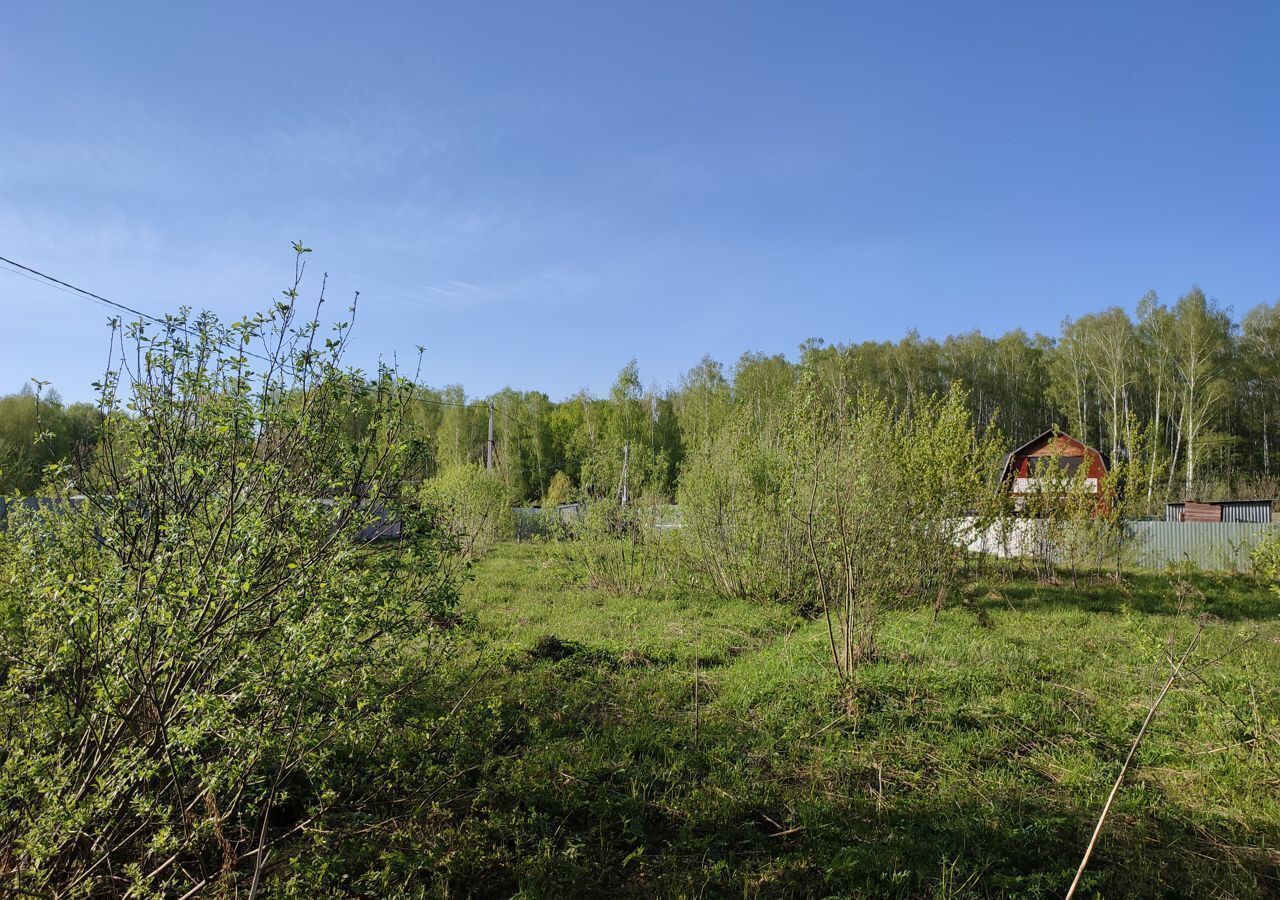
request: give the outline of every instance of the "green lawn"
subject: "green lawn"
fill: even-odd
[[[668,585],[650,596],[623,598],[565,584],[545,547],[506,544],[478,565],[465,595],[460,657],[442,677],[451,702],[470,689],[452,717],[435,719],[414,776],[438,780],[432,802],[380,837],[376,884],[363,861],[364,891],[414,891],[426,895],[1062,897],[1104,800],[1150,701],[1169,672],[1170,641],[1180,651],[1204,612],[1210,617],[1194,662],[1203,668],[1166,698],[1113,809],[1080,896],[1256,897],[1280,895],[1280,604],[1251,579],[1196,576],[1177,594],[1167,578],[1133,574],[1126,585],[1052,586],[993,578],[935,617],[931,609],[888,613],[881,632],[881,661],[862,667],[853,693],[838,691],[828,659],[824,624],[779,607],[715,599],[685,585]]]

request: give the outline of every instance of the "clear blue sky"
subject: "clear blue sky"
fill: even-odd
[[[1239,313],[1280,293],[1280,4],[1256,3],[651,3],[247,4],[10,4],[0,36],[0,254],[152,312],[192,303],[233,317],[270,302],[291,274],[290,240],[303,237],[338,296],[362,290],[353,360],[363,364],[425,344],[429,383],[462,382],[475,395],[509,384],[563,396],[583,386],[603,392],[626,359],[638,357],[646,381],[671,382],[707,352],[729,364],[745,349],[790,353],[807,336],[843,341],[1022,327],[1055,333],[1062,317],[1135,301],[1150,287],[1170,301],[1194,282]],[[53,381],[67,399],[87,398],[106,350],[105,310],[0,271],[0,392],[35,376]]]

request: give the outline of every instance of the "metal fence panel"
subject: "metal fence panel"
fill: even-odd
[[[1180,523],[1153,521],[1130,522],[1126,528],[1126,537],[1130,544],[1125,550],[1134,565],[1146,568],[1161,569],[1173,564],[1189,562],[1203,569],[1238,571],[1250,570],[1252,551],[1269,535],[1275,534],[1278,526],[1270,524],[1235,522],[1209,523]]]
[[[1252,551],[1268,536],[1280,533],[1280,525],[1253,523],[1190,523],[1155,521],[1133,521],[1126,524],[1122,556],[1125,565],[1158,570],[1187,562],[1206,570],[1250,572]],[[1047,555],[1059,563],[1066,561],[1066,554],[1048,543],[1046,524],[1042,519],[1008,519],[1003,528],[994,525],[984,532],[977,529],[973,519],[964,519],[958,535],[960,543],[971,550],[1005,557]],[[1099,552],[1109,555],[1115,550],[1099,548]]]

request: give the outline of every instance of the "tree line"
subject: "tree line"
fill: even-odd
[[[1236,321],[1230,311],[1195,286],[1171,304],[1150,293],[1140,299],[1133,317],[1119,306],[1064,321],[1057,337],[1015,329],[994,337],[975,331],[938,340],[911,331],[899,341],[832,343],[813,338],[801,345],[796,359],[748,351],[730,366],[706,356],[672,385],[646,384],[634,359],[625,365],[603,397],[584,390],[557,402],[541,391],[506,388],[482,400],[469,399],[462,385],[422,389],[407,423],[424,476],[459,466],[485,463],[489,401],[495,406],[495,466],[513,501],[537,503],[546,497],[558,473],[570,483],[572,495],[611,496],[621,493],[624,476],[629,494],[674,498],[685,461],[740,409],[757,428],[778,418],[799,372],[813,370],[841,390],[879,395],[899,415],[910,416],[918,399],[962,388],[971,416],[982,434],[996,426],[1011,447],[1054,425],[1119,460],[1141,446],[1150,462],[1143,493],[1150,504],[1191,496],[1276,494],[1271,465],[1280,397],[1280,303],[1259,305]],[[0,401],[0,490],[33,490],[41,467],[90,437],[95,410],[87,404],[62,405],[55,395],[41,397],[29,387]]]

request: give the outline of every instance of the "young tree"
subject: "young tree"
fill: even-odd
[[[999,454],[996,437],[979,438],[962,391],[954,390],[945,397],[915,400],[916,416],[895,416],[886,399],[830,391],[830,383],[806,370],[800,384],[791,446],[796,474],[797,505],[818,593],[827,621],[833,663],[841,680],[850,680],[861,663],[875,657],[877,625],[884,608],[918,601],[932,592],[940,603],[954,582],[968,529],[963,516],[992,496],[990,472]]]
[[[681,548],[687,564],[710,588],[723,595],[761,601],[780,601],[802,606],[808,598],[811,571],[801,529],[793,519],[796,481],[791,458],[785,450],[779,434],[757,426],[754,404],[740,404],[715,435],[691,452],[681,479],[677,497],[682,517]]]
[[[724,374],[722,364],[705,355],[698,365],[684,374],[675,395],[675,413],[684,445],[692,449],[700,447],[716,433],[728,415],[731,399],[730,385]]]
[[[1155,502],[1155,486],[1159,479],[1155,467],[1157,460],[1166,457],[1160,450],[1172,446],[1165,436],[1173,432],[1172,424],[1166,421],[1173,406],[1173,318],[1167,307],[1159,303],[1157,295],[1150,290],[1138,303],[1135,337],[1140,358],[1140,368],[1145,386],[1145,414],[1150,427],[1154,427],[1157,440],[1152,446],[1149,454],[1145,493],[1148,506]]]
[[[1129,421],[1129,393],[1134,371],[1134,337],[1132,321],[1120,307],[1112,307],[1104,312],[1084,317],[1076,324],[1084,330],[1084,351],[1097,388],[1097,396],[1106,421],[1106,438],[1110,446],[1110,455],[1115,460],[1132,438],[1125,427]]]
[[[553,508],[559,505],[571,503],[574,496],[574,487],[571,479],[562,471],[556,471],[550,480],[546,491],[541,501],[541,505],[545,508]]]
[[[450,385],[437,392],[441,412],[434,440],[435,457],[432,471],[452,466],[476,462],[483,463],[487,431],[486,412],[482,405],[467,403],[465,391],[461,385]]]
[[[767,356],[759,353],[744,353],[735,364],[732,381],[732,401],[735,408],[745,409],[750,416],[754,427],[760,434],[767,436],[776,444],[789,409],[790,402],[796,379],[796,367],[780,355]]]
[[[1030,460],[1030,475],[1024,510],[1033,525],[1041,579],[1048,581],[1056,579],[1056,567],[1062,564],[1070,565],[1073,585],[1078,582],[1079,567],[1097,543],[1096,518],[1103,507],[1100,486],[1088,476],[1089,466],[1084,462],[1073,469],[1062,456],[1060,444],[1055,440],[1048,454]]]
[[[92,445],[101,415],[91,404],[79,403],[64,406],[57,392],[49,389],[46,383],[34,379],[17,393],[0,398],[0,495],[16,492],[31,493],[40,488],[45,467]]]
[[[1052,402],[1066,413],[1069,433],[1087,443],[1091,440],[1090,415],[1095,383],[1089,363],[1088,323],[1069,319],[1063,320],[1062,333],[1051,359],[1050,368],[1049,395]]]
[[[631,360],[620,372],[607,401],[595,401],[583,396],[584,414],[577,442],[585,451],[582,475],[583,486],[594,496],[634,499],[647,492],[668,495],[672,489],[670,459],[679,449],[657,439],[659,434],[673,434],[673,429],[664,427],[664,408],[670,421],[670,407],[652,392],[645,394],[636,360]]]

